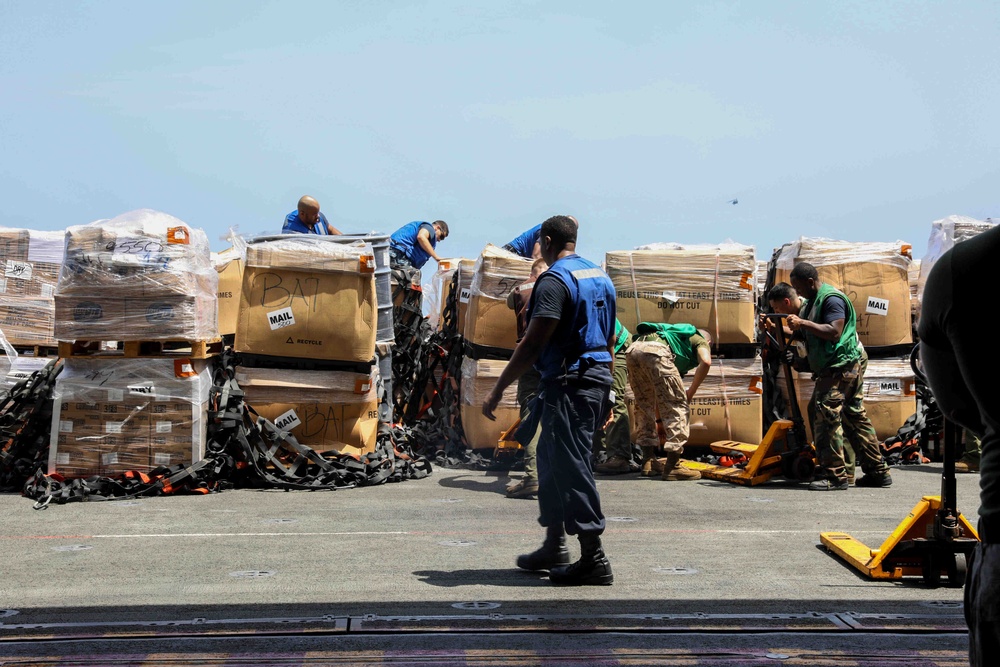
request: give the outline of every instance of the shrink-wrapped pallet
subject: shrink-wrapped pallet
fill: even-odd
[[[970,239],[992,228],[996,223],[990,219],[984,221],[966,216],[952,215],[933,222],[926,252],[919,265],[919,275],[917,279],[917,298],[918,304],[917,313],[919,317],[919,303],[922,299],[925,282],[936,261],[946,252],[957,244]]]
[[[238,318],[240,298],[245,264],[246,250],[246,243],[239,237],[233,235],[234,246],[217,253],[211,253],[211,261],[218,274],[218,289],[217,293],[218,309],[218,323],[219,335],[235,335]]]
[[[438,270],[432,278],[433,303],[429,317],[431,326],[436,329],[440,329],[443,325],[443,313],[452,294],[453,277],[458,276],[458,292],[455,296],[457,301],[457,312],[456,331],[462,334],[471,291],[472,278],[474,274],[475,260],[460,258],[442,260],[438,266]]]
[[[320,452],[332,451],[359,455],[375,451],[379,420],[377,386],[377,366],[368,374],[354,372],[251,368],[237,367],[235,378],[245,392],[245,402],[261,416],[274,422],[277,427],[291,433],[300,443]]]
[[[740,344],[753,342],[755,338],[756,261],[754,247],[728,243],[719,245],[654,244],[630,251],[613,251],[606,254],[607,272],[616,288],[618,320],[632,332],[639,322],[670,323],[689,323],[709,331],[716,344]]]
[[[56,339],[61,340],[102,340],[110,338],[126,341],[157,340],[210,340],[218,337],[217,318],[218,275],[212,264],[207,237],[202,230],[193,229],[179,219],[161,212],[144,209],[123,214],[113,219],[67,228],[65,236],[66,257],[56,290]]]
[[[53,298],[63,260],[64,244],[62,231],[41,231],[22,229],[0,228],[0,318],[0,327],[13,345],[55,346],[54,327],[55,308]]]
[[[748,443],[758,443],[762,436],[763,421],[762,400],[762,363],[759,356],[751,359],[733,359],[713,357],[710,371],[700,386],[689,406],[690,432],[688,445],[708,445],[719,440],[731,440]],[[685,378],[685,384],[690,384],[690,374]]]
[[[363,242],[348,244],[332,243],[303,236],[248,244],[234,347],[239,352],[273,356],[354,362],[368,362],[374,357],[377,328],[377,308],[375,278],[375,261],[371,244]]]
[[[865,373],[863,395],[866,411],[880,441],[893,436],[908,418],[916,412],[915,378],[907,356],[887,359],[870,359]],[[812,432],[808,416],[808,407],[815,385],[812,374],[793,371],[793,381],[796,389],[797,399],[805,424],[808,437],[812,441]],[[787,387],[783,373],[778,376],[777,382],[784,399],[788,400]]]
[[[151,358],[133,359],[67,358],[54,387],[48,470],[69,477],[118,474],[130,470],[145,472],[162,465],[190,464],[204,457],[208,401],[212,378],[205,360]]]
[[[783,246],[776,257],[776,282],[789,282],[789,274],[797,263],[806,262],[816,267],[820,280],[842,291],[851,301],[856,314],[856,329],[861,342],[869,348],[912,343],[911,313],[908,271],[910,263],[910,245],[901,241],[891,242],[853,242],[801,237],[798,241]]]
[[[485,248],[475,264],[469,291],[468,307],[463,329],[466,340],[474,345],[511,350],[515,348],[517,340],[517,319],[514,311],[507,306],[507,296],[512,290],[530,277],[532,261],[490,244]]]
[[[482,406],[508,362],[500,360],[479,360],[467,358],[463,361],[460,403],[460,412],[462,424],[469,447],[473,449],[492,449],[496,447],[500,434],[514,424],[519,417],[519,408],[517,401],[516,382],[505,390],[495,411],[496,421],[490,420],[482,414]]]

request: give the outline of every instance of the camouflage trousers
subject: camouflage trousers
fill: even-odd
[[[520,419],[525,421],[530,411],[530,405],[539,392],[541,379],[540,373],[532,367],[519,378],[517,386],[517,400],[520,407]],[[528,443],[522,443],[524,451],[524,467],[525,477],[534,481],[538,481],[537,462],[537,447],[541,431],[541,423]]]
[[[864,374],[867,368],[867,354],[859,360],[836,368],[826,369],[814,375],[815,388],[808,406],[808,415],[814,439],[819,470],[816,476],[841,481],[846,480],[848,473],[844,452],[852,450],[857,462],[866,474],[883,474],[889,469],[882,456],[874,428],[866,412],[863,401],[863,386]]]
[[[628,381],[626,351],[626,347],[615,355],[612,389],[616,397],[611,411],[613,416],[611,424],[605,429],[599,428],[603,423],[603,418],[595,431],[593,446],[593,452],[596,457],[605,450],[608,458],[619,457],[631,460],[631,428],[625,396]]]
[[[667,439],[661,447],[668,453],[675,452],[680,453],[689,436],[689,409],[684,384],[674,362],[674,355],[669,346],[663,343],[648,341],[640,341],[632,344],[626,352],[628,379],[635,397],[636,443],[642,448],[651,447],[659,450],[661,446],[657,431],[657,414]]]

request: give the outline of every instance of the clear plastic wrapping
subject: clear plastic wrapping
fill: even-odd
[[[53,298],[29,298],[0,296],[0,330],[8,336],[11,343],[17,345],[34,345],[52,347],[58,345],[54,334],[55,326],[55,303]]]
[[[246,251],[246,262],[248,267],[255,267],[301,271],[318,272],[374,273],[376,267],[374,253],[370,243],[359,241],[349,244],[344,244],[325,241],[320,237],[312,237],[308,235],[301,235],[294,238],[287,238],[248,245]]]
[[[917,286],[917,299],[921,300],[926,279],[937,260],[946,252],[959,243],[972,238],[992,228],[996,224],[990,220],[986,221],[959,215],[952,215],[933,222],[926,252],[920,263],[920,269]]]
[[[488,243],[476,262],[470,286],[470,296],[479,297],[506,302],[507,295],[517,286],[529,278],[533,261],[520,256]]]
[[[508,362],[504,360],[478,359],[464,358],[462,367],[461,401],[463,405],[476,406],[482,406]],[[517,408],[516,382],[505,390],[498,405],[499,408]]]
[[[5,228],[0,228],[0,328],[13,344],[55,346],[54,327],[54,304],[53,300],[62,263],[64,250],[63,232]]]
[[[67,228],[65,236],[65,259],[56,290],[56,338],[60,340],[100,340],[112,338],[119,340],[209,340],[218,337],[216,317],[218,280],[205,233],[165,213],[143,209],[123,214],[113,219]]]
[[[489,243],[474,265],[468,300],[467,309],[460,319],[464,319],[463,333],[467,341],[475,345],[511,350],[517,345],[517,322],[515,313],[507,305],[507,296],[516,287],[529,278],[533,262]],[[464,287],[459,300],[465,299]],[[460,268],[460,275],[464,276],[464,269]]]
[[[95,475],[113,475],[128,470],[148,471],[160,465],[188,464],[201,459],[204,454],[207,405],[212,378],[204,360],[150,358],[134,359],[102,359],[72,358],[67,360],[55,384],[48,470],[72,477]]]
[[[911,259],[910,244],[902,241],[888,242],[852,242],[818,238],[802,237],[796,241],[783,246],[776,261],[776,267],[782,271],[791,271],[797,263],[804,261],[818,267],[822,266],[865,263],[877,263],[894,267],[905,273],[909,268]]]

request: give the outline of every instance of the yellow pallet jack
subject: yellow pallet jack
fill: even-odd
[[[955,467],[955,457],[961,442],[962,429],[942,416],[944,458],[940,496],[924,496],[877,550],[871,549],[847,533],[835,532],[820,533],[821,542],[827,549],[869,578],[876,579],[898,580],[908,577],[922,577],[924,583],[936,587],[944,574],[951,585],[960,586],[965,582],[966,559],[980,539],[976,530],[957,509]],[[918,346],[914,346],[910,361],[918,381],[927,385],[918,363]]]
[[[699,471],[704,478],[750,486],[762,484],[779,474],[791,480],[810,481],[815,473],[815,449],[807,439],[803,419],[796,395],[791,366],[785,359],[785,351],[788,345],[782,320],[787,314],[769,314],[765,316],[777,324],[774,328],[777,336],[767,333],[778,349],[784,371],[792,420],[780,419],[773,422],[759,444],[751,444],[728,440],[714,442],[709,446],[714,453],[724,455],[742,454],[749,459],[744,467],[729,467],[694,461],[683,461],[686,468]]]
[[[493,453],[493,461],[498,462],[510,457],[516,456],[523,447],[515,438],[515,434],[522,421],[518,417],[512,425],[501,433]]]

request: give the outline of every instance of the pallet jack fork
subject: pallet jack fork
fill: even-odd
[[[514,437],[517,430],[521,423],[521,419],[517,419],[511,426],[500,434],[497,445],[494,450],[493,457],[494,462],[499,461],[508,456],[515,456],[519,450],[524,448]]]
[[[773,422],[759,444],[751,444],[728,440],[714,442],[710,446],[713,452],[719,454],[743,454],[749,459],[744,467],[728,467],[693,461],[684,461],[684,467],[698,471],[705,478],[748,486],[760,485],[778,474],[794,480],[810,480],[815,473],[815,449],[806,437],[803,418],[798,403],[790,365],[784,358],[788,342],[785,335],[782,319],[788,316],[783,314],[767,314],[767,318],[775,322],[777,337],[767,334],[777,346],[784,371],[792,420],[780,419]]]
[[[920,576],[926,585],[937,586],[943,573],[951,585],[960,586],[964,583],[967,557],[979,540],[976,530],[957,509],[956,494],[955,460],[962,434],[961,428],[944,418],[944,462],[940,496],[924,496],[877,550],[871,549],[847,533],[825,532],[820,534],[821,542],[827,549],[869,578],[894,580]],[[926,382],[916,360],[919,348],[915,345],[910,362],[919,381]]]

